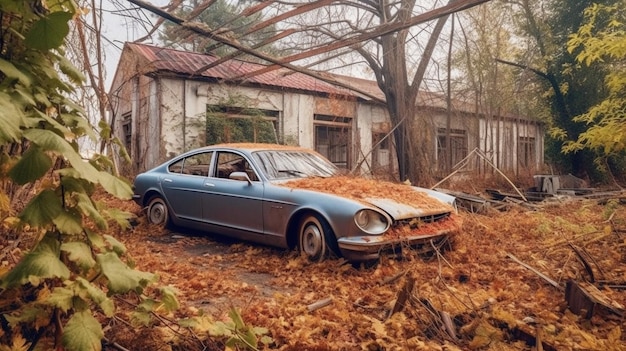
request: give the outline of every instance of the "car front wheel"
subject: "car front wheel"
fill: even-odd
[[[306,216],[301,220],[299,228],[299,249],[309,260],[318,262],[325,259],[329,251],[328,244],[328,240],[333,238],[332,230],[324,219],[316,215],[311,214]]]
[[[147,217],[150,224],[158,225],[164,227],[169,226],[170,222],[169,213],[167,205],[164,200],[160,196],[156,196],[151,198],[148,204],[147,211]]]

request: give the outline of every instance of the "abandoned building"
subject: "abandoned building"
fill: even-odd
[[[384,103],[384,96],[375,82],[363,79],[331,75],[339,85],[303,74],[282,69],[259,74],[253,73],[266,66],[234,59],[220,61],[216,56],[126,42],[110,90],[110,115],[114,133],[127,149],[133,163],[122,169],[129,175],[144,171],[182,152],[201,146],[224,142],[274,142],[298,145],[315,149],[341,168],[352,170],[357,167],[362,174],[382,173],[397,174],[397,170],[392,137],[387,137],[392,129]],[[492,160],[502,171],[517,172],[524,170],[532,172],[543,164],[544,126],[535,119],[518,116],[486,116],[468,104],[454,101],[449,114],[444,96],[421,91],[415,111],[431,118],[436,167],[443,169],[462,160],[475,149],[492,156]]]

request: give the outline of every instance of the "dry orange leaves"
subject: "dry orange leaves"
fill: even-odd
[[[231,306],[238,307],[247,324],[268,328],[274,342],[265,348],[275,350],[536,350],[534,344],[539,337],[545,350],[626,350],[623,318],[600,310],[589,321],[568,311],[563,292],[508,257],[508,252],[563,285],[570,279],[581,281],[589,278],[583,266],[571,249],[570,243],[584,248],[595,260],[594,267],[598,279],[626,283],[626,212],[623,204],[599,204],[591,201],[570,201],[546,206],[536,212],[516,207],[506,212],[491,212],[480,215],[462,213],[463,227],[455,236],[452,249],[427,261],[417,256],[401,258],[385,257],[374,267],[354,267],[338,259],[313,264],[293,252],[191,233],[165,232],[141,222],[134,230],[114,234],[129,248],[139,268],[159,273],[160,283],[178,288],[181,308],[173,318],[196,316],[203,313],[223,320]],[[223,347],[205,340],[201,343],[183,330],[156,326],[137,338],[137,330],[119,323],[107,331],[107,337],[130,349],[176,349],[199,350],[204,346]],[[389,315],[410,276],[416,282],[402,311]],[[622,290],[602,289],[604,295],[626,306],[626,293]],[[325,298],[331,298],[331,305],[312,311],[306,307]],[[443,314],[451,316],[452,334],[441,323]],[[529,332],[532,338],[521,338],[521,330]]]
[[[366,200],[370,198],[386,198],[397,202],[415,206],[427,210],[434,210],[451,211],[450,207],[436,200],[429,196],[423,191],[418,191],[413,187],[403,184],[389,182],[356,177],[338,176],[327,178],[304,178],[287,182],[282,185],[293,188],[312,190],[343,196],[356,200]]]

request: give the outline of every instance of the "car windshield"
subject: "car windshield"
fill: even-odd
[[[253,155],[263,172],[269,180],[309,177],[329,177],[337,174],[337,169],[335,165],[317,154],[304,151],[294,150],[273,150],[269,151],[262,151],[254,152]]]

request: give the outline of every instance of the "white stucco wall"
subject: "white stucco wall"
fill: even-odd
[[[260,89],[171,78],[158,78],[136,88],[142,90],[140,95],[146,97],[145,106],[136,106],[137,99],[133,99],[133,121],[136,121],[136,111],[149,115],[139,132],[136,149],[142,161],[138,165],[143,170],[154,166],[182,152],[206,145],[205,118],[207,105],[219,105],[227,103],[233,106],[251,107],[278,112],[278,132],[285,142],[311,148],[315,148],[315,113],[336,114],[353,118],[353,147],[351,153],[351,168],[360,165],[360,173],[367,174],[372,163],[372,133],[387,133],[392,129],[384,106],[363,102],[342,102],[304,93]],[[477,147],[491,155],[500,152],[499,167],[507,168],[515,167],[517,160],[517,137],[524,136],[535,138],[536,161],[539,166],[543,161],[543,135],[540,127],[532,123],[517,124],[514,120],[498,121],[485,121],[484,117],[479,120],[464,115],[451,118],[450,127],[467,131],[468,153]],[[447,115],[442,112],[431,112],[435,128],[446,128]],[[334,104],[351,107],[340,113],[323,106]],[[388,157],[395,164],[394,158]]]
[[[183,134],[184,130],[182,126],[184,105],[184,81],[180,80],[166,79],[161,79],[161,97],[162,101],[160,111],[160,117],[162,128],[161,143],[168,159],[186,150],[183,143],[188,134]]]
[[[143,139],[146,140],[145,147],[146,151],[144,155],[138,155],[144,159],[145,159],[145,163],[150,167],[154,167],[162,161],[160,157],[160,138],[162,125],[158,119],[154,118],[149,118],[147,122],[147,130]],[[149,83],[148,88],[149,92],[147,97],[148,101],[148,105],[147,107],[149,116],[158,116],[159,112],[159,84],[154,80]]]

